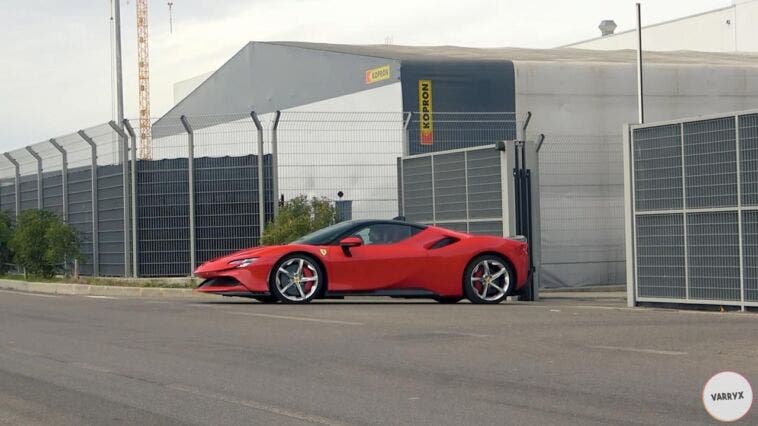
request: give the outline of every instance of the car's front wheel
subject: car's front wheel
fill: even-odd
[[[486,304],[491,304],[498,303],[505,299],[510,293],[513,285],[515,285],[515,277],[509,264],[501,257],[494,255],[483,255],[475,258],[470,262],[465,271],[463,284],[466,297],[473,303]]]
[[[286,256],[275,265],[271,276],[270,291],[277,299],[285,303],[308,303],[320,293],[324,282],[324,274],[320,265],[312,257],[302,254],[294,254]]]

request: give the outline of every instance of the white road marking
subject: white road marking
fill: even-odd
[[[167,387],[174,390],[191,394],[205,398],[209,398],[228,403],[235,404],[278,415],[316,424],[333,425],[341,425],[342,423],[338,421],[318,416],[286,409],[255,401],[241,399],[231,396],[202,390],[179,384],[169,384]]]
[[[37,297],[58,298],[61,296],[59,295],[43,294],[39,293],[27,292],[22,291],[6,290],[0,290],[0,292],[13,294],[31,296]]]
[[[303,317],[290,316],[256,313],[240,312],[230,311],[226,311],[226,313],[237,315],[260,317],[264,318],[279,319],[312,322],[331,324],[335,324],[357,326],[361,326],[365,323],[347,321],[333,320],[313,318]]]
[[[95,299],[103,299],[114,300],[118,300],[118,298],[117,297],[105,296],[93,295],[89,295],[84,297]]]
[[[471,337],[481,338],[492,337],[491,335],[479,334],[471,333],[459,332],[437,331],[432,331],[431,333],[433,334],[448,335],[452,336]]]
[[[687,352],[673,351],[660,350],[629,347],[606,346],[602,345],[596,345],[594,346],[589,346],[590,348],[610,350],[625,351],[629,352],[644,353],[662,355],[669,355],[674,356],[687,355]]]

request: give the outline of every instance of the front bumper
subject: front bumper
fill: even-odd
[[[217,294],[238,293],[267,294],[269,290],[267,283],[267,269],[264,265],[259,265],[243,268],[231,268],[213,271],[206,269],[206,265],[203,265],[195,271],[196,276],[207,279],[197,287],[195,291]]]

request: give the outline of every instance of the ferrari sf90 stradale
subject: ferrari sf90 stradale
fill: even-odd
[[[402,297],[431,297],[443,303],[454,303],[465,297],[474,303],[497,303],[520,290],[526,283],[529,272],[528,244],[520,238],[512,239],[489,236],[477,236],[436,227],[391,220],[354,220],[340,223],[317,231],[287,245],[254,247],[206,262],[194,272],[206,280],[196,289],[201,292],[254,298],[264,302],[306,303],[316,298],[362,295],[380,295]]]

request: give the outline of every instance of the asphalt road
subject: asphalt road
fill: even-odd
[[[318,302],[308,306],[267,305],[235,300],[106,299],[71,296],[49,296],[1,291],[0,296],[0,424],[403,424],[655,424],[712,423],[701,404],[702,387],[710,376],[722,370],[736,370],[758,385],[758,314],[686,312],[623,308],[619,302],[569,300],[490,306],[397,302],[390,300]],[[744,424],[757,424],[756,403]]]

